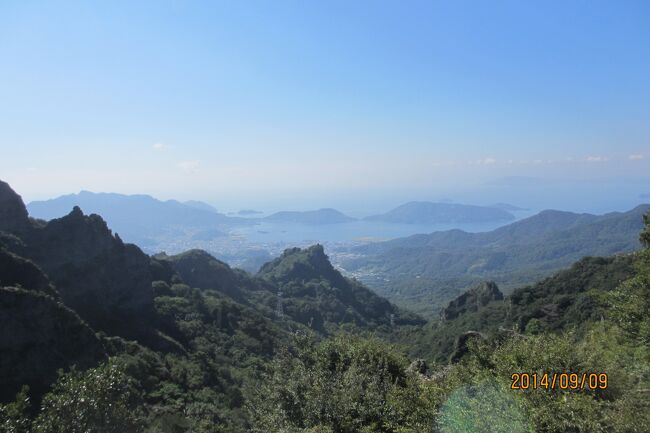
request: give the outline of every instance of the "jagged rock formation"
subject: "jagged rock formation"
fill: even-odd
[[[0,231],[15,232],[22,232],[30,227],[30,223],[27,211],[21,197],[13,191],[9,185],[6,182],[0,181]]]
[[[411,362],[411,363],[407,369],[407,371],[413,372],[422,375],[426,375],[428,372],[429,368],[427,363],[426,360],[420,358]]]
[[[8,270],[0,271],[0,281],[19,285],[32,290],[46,290],[47,284],[29,262],[42,270],[56,287],[64,303],[75,311],[95,329],[122,336],[137,337],[138,322],[147,322],[153,315],[153,299],[151,284],[150,258],[134,245],[124,244],[118,236],[114,236],[100,216],[94,215],[86,216],[77,206],[65,217],[39,224],[30,221],[21,198],[4,181],[0,183],[0,229],[5,232],[3,244],[8,251],[2,259],[20,265],[19,269],[12,267],[12,275]]]
[[[322,245],[318,244],[305,249],[295,248],[288,249],[278,258],[262,266],[257,275],[263,278],[278,283],[286,283],[292,281],[301,281],[305,282],[315,279],[325,279],[332,285],[336,286],[338,285],[342,286],[346,285],[348,281],[332,266],[326,254]]]
[[[450,302],[447,307],[441,311],[441,318],[444,320],[451,320],[467,312],[476,311],[481,307],[487,305],[490,301],[503,300],[504,296],[495,283],[491,281],[487,281],[481,283],[469,290]]]
[[[450,362],[454,363],[461,360],[463,356],[469,352],[469,342],[473,340],[485,340],[485,336],[479,332],[475,331],[467,331],[457,337],[455,341],[454,347],[454,351],[450,357]]]
[[[85,216],[79,208],[75,207],[69,215],[49,222],[43,228],[35,229],[26,238],[28,249],[28,256],[43,269],[56,285],[66,305],[75,310],[96,329],[103,330],[116,335],[133,336],[134,319],[145,321],[153,315],[153,298],[151,287],[150,259],[136,246],[123,243],[117,236],[113,236],[106,224],[98,215]]]

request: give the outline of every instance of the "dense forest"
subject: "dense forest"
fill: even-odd
[[[5,182],[0,184],[0,431],[45,433],[204,432],[350,433],[489,432],[650,432],[650,217],[646,215],[640,237],[643,250],[609,257],[586,257],[550,277],[503,294],[497,283],[484,281],[449,302],[439,316],[428,321],[385,300],[357,281],[345,277],[331,265],[321,245],[291,249],[263,266],[255,275],[233,268],[198,249],[177,255],[147,255],[134,245],[125,244],[98,215],[86,215],[77,207],[64,217],[47,221],[30,218],[21,198]],[[528,386],[512,377],[524,373],[538,377],[567,374],[565,383]]]

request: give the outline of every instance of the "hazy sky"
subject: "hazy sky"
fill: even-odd
[[[8,181],[29,200],[82,190],[150,193],[162,198],[202,198],[217,204],[288,202],[308,197],[414,197],[424,190],[441,195],[507,175],[555,179],[646,178],[650,163],[650,1],[636,1],[306,1],[52,1],[0,1],[0,178]]]

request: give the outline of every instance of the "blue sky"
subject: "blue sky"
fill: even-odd
[[[0,175],[30,200],[82,190],[149,193],[162,198],[200,198],[216,204],[298,205],[303,200],[335,205],[337,198],[380,197],[433,199],[505,176],[524,176],[557,180],[647,178],[650,159],[650,4],[646,1],[358,1],[259,1],[45,2],[1,1],[0,5]]]

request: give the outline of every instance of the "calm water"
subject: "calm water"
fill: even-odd
[[[512,223],[512,221],[505,221],[475,224],[400,224],[364,221],[359,220],[345,223],[335,224],[310,225],[302,224],[273,223],[263,222],[254,226],[235,228],[230,231],[231,235],[254,244],[280,243],[331,242],[367,242],[385,240],[413,235],[453,229],[459,229],[470,232],[480,232],[493,230],[504,225]],[[533,214],[533,212],[518,213],[518,220]]]

